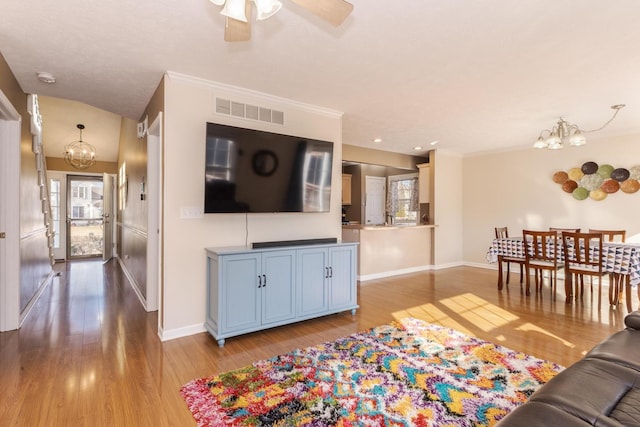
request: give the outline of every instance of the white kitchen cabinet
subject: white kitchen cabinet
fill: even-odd
[[[352,201],[352,175],[342,173],[342,205],[351,205]]]
[[[428,163],[417,165],[419,172],[419,203],[430,203],[430,164]]]
[[[349,310],[354,313],[357,308],[356,255],[357,244],[351,243],[344,244],[340,243],[280,248],[253,249],[249,248],[207,248],[207,310],[205,327],[222,348],[226,338],[324,315]]]

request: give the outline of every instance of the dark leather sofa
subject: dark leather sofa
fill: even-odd
[[[580,360],[560,373],[536,391],[530,398],[528,402],[520,406],[497,423],[496,427],[547,427],[551,426],[566,427],[603,426],[613,427],[628,426],[640,426],[640,311],[635,311],[625,317],[625,329],[614,334],[597,345]]]

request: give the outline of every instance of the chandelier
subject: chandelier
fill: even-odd
[[[544,129],[540,134],[538,138],[533,145],[534,148],[562,149],[567,142],[571,146],[581,146],[586,144],[586,139],[583,133],[588,133],[598,131],[604,129],[615,118],[619,111],[626,104],[617,104],[610,107],[615,110],[612,117],[599,128],[587,131],[583,131],[575,124],[573,124],[560,117],[557,123],[550,129]]]
[[[209,0],[214,4],[221,6],[225,5],[220,13],[229,18],[244,22],[248,22],[246,14],[246,0]],[[282,3],[277,0],[253,0],[255,4],[258,13],[257,18],[259,20],[263,20],[270,17],[280,10]]]
[[[86,127],[82,124],[77,124],[80,134],[79,140],[70,143],[65,146],[64,158],[66,163],[77,169],[85,169],[96,164],[95,155],[96,151],[94,146],[82,140],[82,130]]]

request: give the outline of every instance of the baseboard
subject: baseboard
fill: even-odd
[[[45,289],[49,286],[55,276],[55,272],[52,268],[47,276],[42,282],[39,288],[35,294],[20,315],[19,322],[19,328],[21,328],[24,322],[32,311],[33,308],[40,298]]]
[[[425,266],[414,267],[402,269],[388,271],[384,272],[365,275],[359,275],[357,278],[360,282],[377,279],[418,272],[432,270],[434,269],[432,265],[423,265]]]
[[[162,342],[167,341],[188,336],[193,335],[204,332],[207,332],[205,328],[203,323],[172,329],[167,330],[159,329],[159,337]]]
[[[149,312],[148,311],[145,297],[142,294],[137,285],[137,282],[134,277],[123,262],[121,258],[118,255],[116,258],[121,268],[128,280],[131,287],[138,298],[145,311]]]
[[[486,269],[497,270],[497,268],[498,264],[496,263],[489,264],[485,263],[465,262],[461,265],[470,267],[481,268]]]

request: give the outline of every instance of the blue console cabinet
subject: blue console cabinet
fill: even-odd
[[[332,244],[254,249],[244,247],[226,248],[207,248],[207,315],[205,326],[209,333],[223,346],[226,338],[325,315],[350,310],[354,315],[357,308],[357,260],[356,255],[357,243],[337,243]]]

